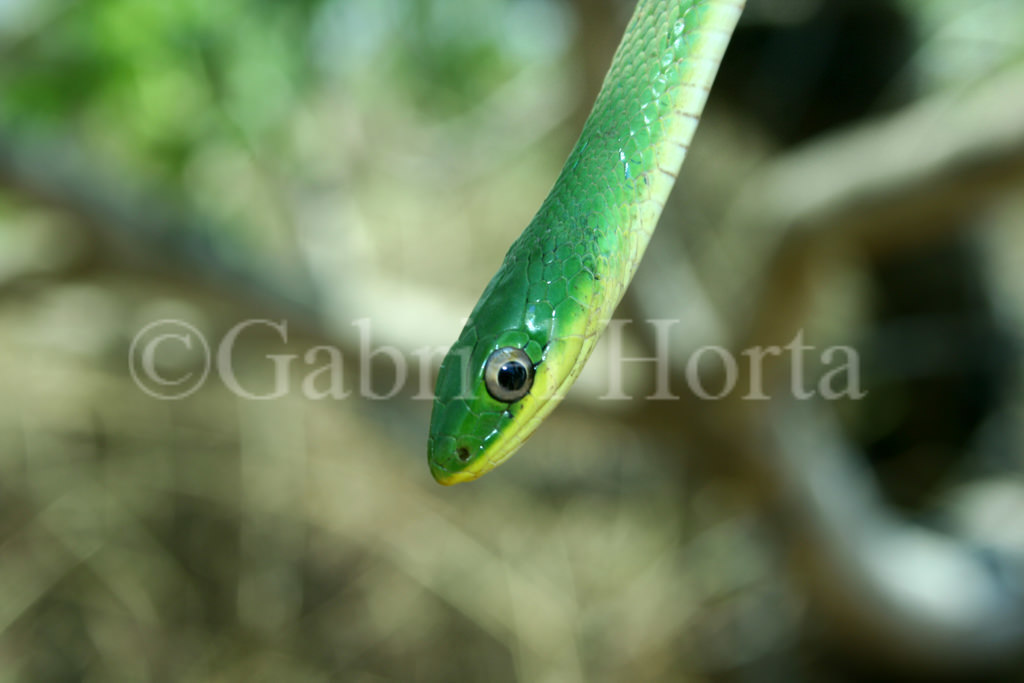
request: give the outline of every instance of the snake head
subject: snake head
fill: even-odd
[[[472,480],[497,467],[518,449],[557,404],[580,371],[596,335],[581,334],[589,313],[590,274],[575,281],[576,288],[562,275],[543,277],[544,269],[530,264],[543,264],[547,249],[527,250],[515,245],[477,304],[461,334],[442,363],[437,381],[428,444],[428,460],[433,477],[444,486]]]
[[[536,399],[531,395],[543,360],[543,348],[523,334],[510,333],[474,342],[472,328],[452,348],[441,366],[428,439],[428,458],[432,474],[438,482],[447,485],[475,479],[504,461],[518,446],[522,439],[512,442],[513,435],[519,432],[516,417]]]

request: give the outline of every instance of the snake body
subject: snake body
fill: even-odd
[[[473,310],[463,330],[442,363],[437,381],[428,442],[428,461],[434,478],[443,485],[473,480],[504,462],[533,432],[562,399],[582,369],[637,268],[677,176],[743,3],[737,0],[639,0],[590,115],[560,175],[532,221],[512,246]]]

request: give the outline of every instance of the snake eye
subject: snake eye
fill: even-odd
[[[529,391],[532,385],[534,376],[534,366],[528,355],[521,349],[514,347],[506,347],[494,351],[487,360],[484,371],[485,385],[490,395],[497,400],[507,403],[515,402],[525,396]]]

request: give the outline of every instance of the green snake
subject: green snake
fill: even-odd
[[[445,486],[475,479],[501,464],[522,445],[565,395],[583,367],[632,278],[657,223],[691,141],[720,62],[743,7],[742,0],[639,0],[591,113],[559,177],[534,218],[511,247],[439,368],[428,441],[428,461],[434,478]]]

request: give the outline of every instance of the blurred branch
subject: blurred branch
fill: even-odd
[[[1024,68],[999,75],[964,92],[946,93],[924,101],[888,118],[849,129],[791,153],[772,164],[737,202],[737,221],[781,231],[821,232],[828,239],[852,240],[872,251],[912,247],[932,237],[931,227],[958,222],[997,194],[1018,186],[1024,175],[1024,123],[1016,113],[1024,109]]]
[[[804,268],[813,269],[824,253],[875,253],[912,248],[966,223],[965,218],[1000,194],[1019,187],[1024,179],[1024,120],[1017,114],[1024,109],[1024,68],[1016,68],[963,92],[939,94],[888,117],[820,139],[777,159],[745,184],[745,191],[736,199],[723,230],[752,268],[739,271],[756,273],[755,281],[743,280],[744,291],[765,292],[749,311],[802,317],[798,303],[809,290],[799,282]],[[747,308],[727,312],[732,321],[748,319]],[[791,329],[792,324],[774,324]],[[763,319],[754,326],[769,324]]]
[[[45,146],[18,141],[0,131],[0,188],[67,216],[83,234],[82,244],[62,265],[67,273],[101,264],[114,270],[171,283],[185,291],[235,306],[231,325],[244,318],[286,321],[291,339],[301,337],[340,349],[352,376],[365,370],[370,376],[389,376],[394,370],[388,354],[376,354],[357,363],[352,359],[363,359],[364,340],[352,321],[400,298],[386,283],[355,268],[331,272],[331,291],[319,291],[312,265],[300,274],[287,273],[221,236],[221,231],[209,221],[186,209],[176,208],[122,179],[116,180],[102,174],[70,141]],[[422,296],[423,304],[403,320],[422,345],[425,331],[440,317],[430,296]],[[412,356],[418,347],[382,322],[373,332]],[[414,383],[405,383],[400,395],[409,395],[421,389]],[[37,270],[28,276],[53,276],[53,271]],[[390,402],[373,402],[374,407],[386,411]],[[1,285],[16,283],[21,278],[10,278]],[[401,300],[410,300],[408,294],[402,291]]]
[[[916,668],[952,667],[963,671],[999,665],[1013,659],[1024,644],[1024,596],[1006,576],[1024,576],[1020,558],[908,523],[885,504],[860,455],[820,406],[774,403],[771,411],[737,402],[730,417],[743,427],[723,436],[738,459],[737,469],[753,490],[768,491],[765,502],[783,523],[797,569],[810,587],[812,598],[846,642],[867,645],[900,664]],[[956,97],[944,96],[920,103],[888,119],[851,130],[800,150],[769,166],[738,203],[732,228],[744,234],[767,230],[774,241],[751,303],[752,321],[736,347],[767,346],[791,339],[809,314],[809,296],[837,256],[912,248],[971,222],[966,219],[982,205],[1024,181],[1024,123],[1017,113],[1024,107],[1024,71],[1018,69]]]
[[[1024,595],[1018,582],[1024,571],[1021,549],[988,546],[957,535],[922,527],[900,517],[886,505],[864,465],[864,456],[849,444],[834,419],[823,406],[792,402],[754,419],[762,426],[760,443],[747,443],[746,455],[763,461],[762,472],[773,471],[777,487],[769,509],[785,522],[794,570],[809,589],[809,595],[836,634],[856,650],[877,652],[896,665],[933,675],[963,674],[1001,668],[1015,661],[1024,646]]]
[[[1022,550],[991,547],[909,522],[887,505],[857,448],[850,444],[825,405],[783,398],[780,390],[772,403],[731,399],[715,404],[694,405],[682,412],[699,414],[682,432],[702,455],[743,487],[784,538],[796,584],[802,587],[834,643],[857,656],[884,660],[888,666],[931,675],[963,674],[1004,667],[1014,661],[1024,645],[1024,596],[1016,579],[1024,574]],[[665,436],[678,444],[679,432]]]
[[[856,448],[848,441],[824,407],[809,402],[729,400],[710,404],[691,397],[690,405],[645,405],[642,419],[649,429],[666,429],[666,452],[677,452],[681,434],[744,485],[785,535],[800,581],[841,642],[884,654],[893,664],[935,674],[998,667],[1016,658],[1024,645],[1024,594],[1017,583],[1024,572],[1020,549],[981,548],[967,539],[943,534],[909,523],[887,505]],[[912,248],[966,225],[973,211],[1024,182],[1024,69],[1016,69],[962,93],[937,96],[883,119],[818,140],[767,165],[745,188],[724,226],[731,245],[729,272],[752,272],[726,300],[725,318],[731,322],[734,357],[743,349],[783,344],[792,339],[810,314],[810,296],[838,258]],[[766,378],[789,379],[785,362],[766,360]],[[677,386],[684,386],[686,353],[672,353]]]
[[[117,269],[170,280],[190,288],[205,288],[215,297],[231,301],[245,310],[279,318],[285,317],[302,326],[318,329],[312,283],[286,284],[280,276],[237,254],[242,248],[219,237],[215,227],[197,215],[172,206],[122,180],[108,178],[69,141],[48,144],[28,143],[0,130],[0,187],[38,204],[67,215],[86,235],[82,258],[111,265]]]

